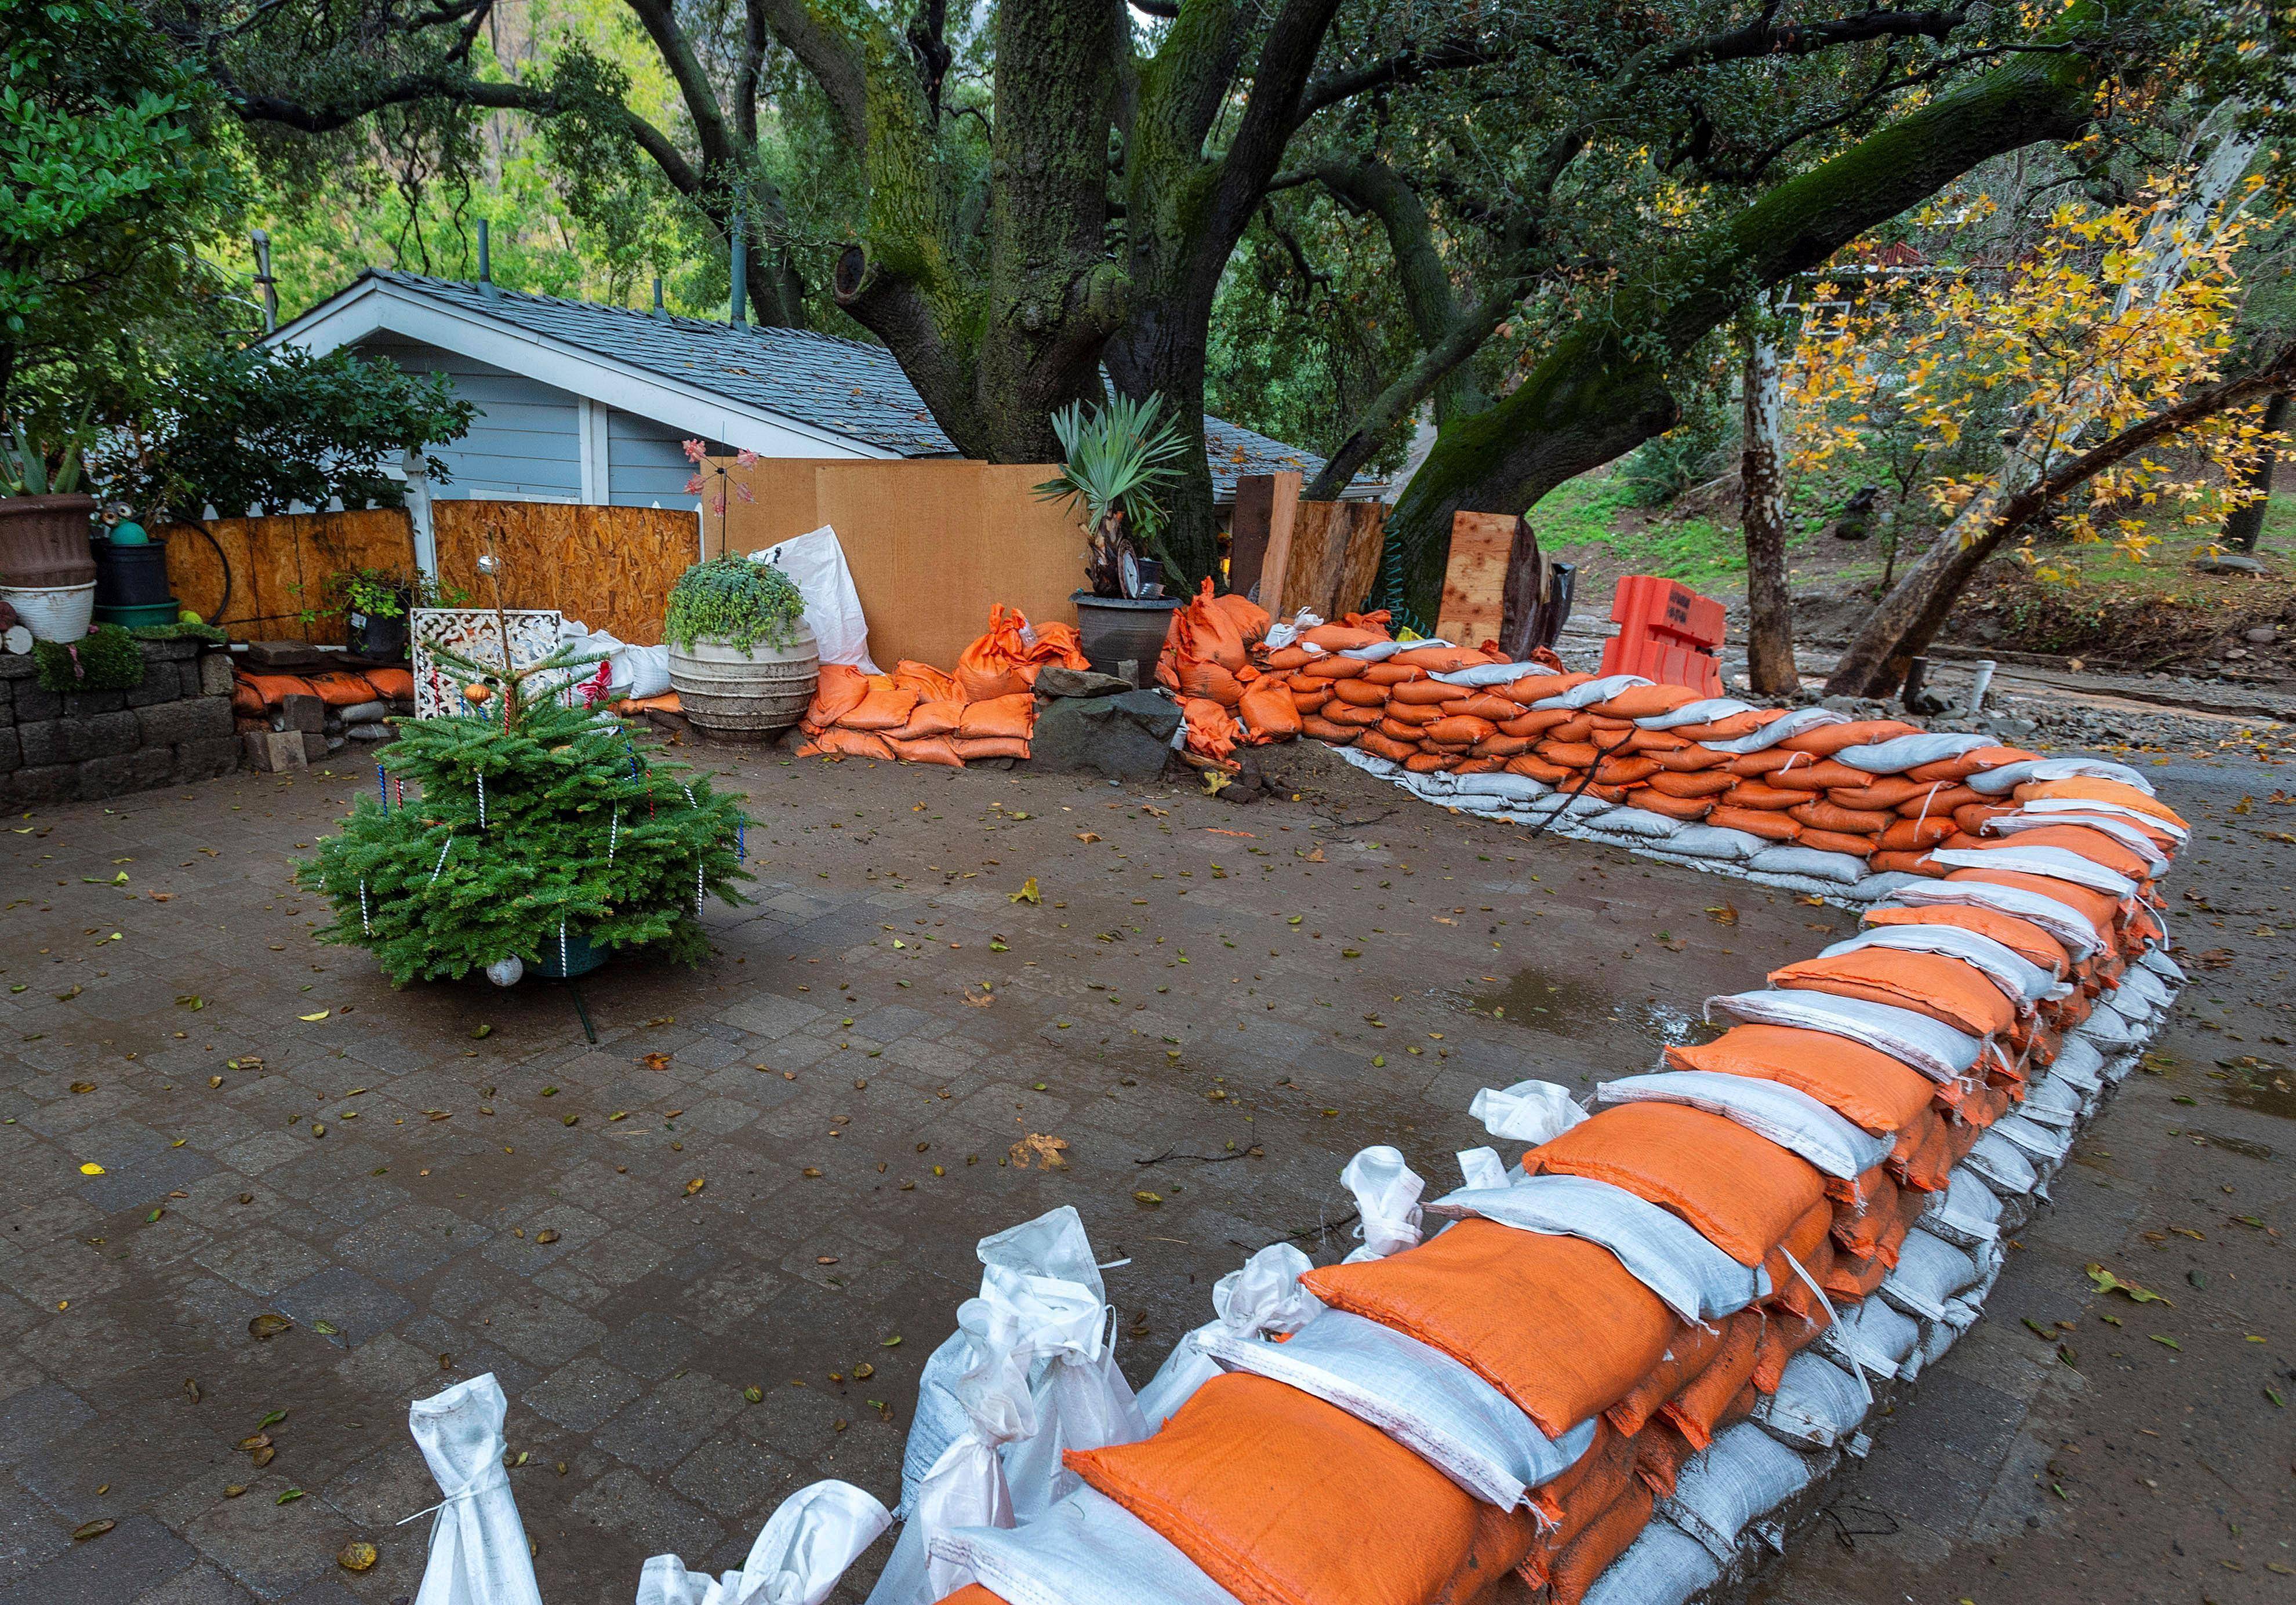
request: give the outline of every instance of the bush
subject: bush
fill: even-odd
[[[730,554],[688,568],[674,586],[667,609],[665,640],[690,652],[698,638],[726,642],[746,653],[759,643],[776,650],[792,643],[805,608],[802,596],[792,582],[777,568]]]
[[[33,651],[38,684],[53,692],[133,690],[144,679],[145,662],[140,644],[123,626],[108,624],[98,626],[91,635],[76,643],[36,643]]]

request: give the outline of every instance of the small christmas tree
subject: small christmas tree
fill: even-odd
[[[404,723],[387,756],[397,783],[356,805],[340,834],[323,839],[316,858],[298,864],[298,881],[331,901],[335,915],[321,939],[370,948],[395,983],[460,977],[512,957],[555,962],[576,936],[600,948],[646,947],[692,964],[709,951],[698,917],[705,893],[739,905],[740,799],[720,795],[686,766],[654,763],[636,749],[619,721],[601,717],[590,705],[602,680],[564,692],[596,658],[568,648],[516,672],[434,647],[439,660],[465,678],[469,714]]]

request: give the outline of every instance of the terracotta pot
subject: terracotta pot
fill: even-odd
[[[91,495],[0,496],[0,584],[17,588],[65,587],[93,584],[96,577],[89,531],[98,504]]]

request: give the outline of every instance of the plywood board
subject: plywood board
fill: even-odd
[[[1239,498],[1232,528],[1228,590],[1247,595],[1275,612],[1284,592],[1292,560],[1302,475],[1295,471],[1252,477],[1239,480]],[[1242,488],[1248,484],[1256,486],[1250,526],[1246,526]],[[1256,545],[1257,552],[1246,550],[1247,539]],[[1263,494],[1256,488],[1260,481],[1267,487]],[[1259,497],[1265,494],[1264,512]]]
[[[378,509],[356,512],[221,520],[164,528],[169,587],[182,606],[243,639],[299,639],[324,644],[342,644],[346,623],[340,612],[326,612],[325,583],[332,572],[365,568],[411,575],[414,567],[411,518],[403,509]]]
[[[1496,637],[1502,628],[1505,584],[1508,560],[1518,520],[1515,515],[1463,512],[1456,512],[1439,616],[1438,636],[1470,647]]]
[[[837,531],[869,625],[871,656],[887,668],[906,657],[950,670],[963,650],[984,632],[992,603],[1017,606],[1032,622],[1076,622],[1072,594],[1082,585],[1085,536],[1069,505],[1037,499],[1033,488],[1057,471],[1051,464],[989,464],[960,459],[851,461],[771,460],[729,470],[732,479],[750,488],[750,500],[734,495],[725,519],[731,549],[750,552],[827,524]]]
[[[1349,504],[1357,509],[1341,568],[1341,577],[1334,599],[1334,618],[1370,608],[1385,543],[1384,503],[1359,502]]]
[[[1291,618],[1303,606],[1329,619],[1359,610],[1375,577],[1384,509],[1381,504],[1360,502],[1300,502],[1297,506],[1280,605],[1274,609],[1279,617]]]
[[[704,468],[705,488],[702,540],[706,555],[714,558],[731,552],[753,552],[821,527],[815,488],[816,469],[853,463],[854,459],[762,458],[744,469],[731,459],[710,459]],[[727,488],[721,512],[716,469],[722,463],[728,468]]]
[[[490,546],[501,561],[501,601],[506,608],[550,610],[633,644],[660,644],[668,594],[677,578],[696,561],[699,540],[694,513],[680,510],[478,500],[435,501],[432,511],[439,585],[470,606],[491,606],[496,598],[492,584],[477,570],[477,557]]]

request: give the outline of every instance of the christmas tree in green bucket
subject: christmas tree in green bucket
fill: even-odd
[[[335,918],[319,934],[324,941],[370,948],[395,983],[463,977],[476,968],[508,986],[531,963],[552,977],[581,972],[603,949],[640,949],[696,964],[709,950],[699,916],[708,895],[738,905],[744,830],[740,799],[713,792],[706,777],[682,765],[657,763],[637,749],[622,723],[595,711],[604,676],[575,684],[597,658],[568,647],[522,670],[430,647],[447,671],[465,678],[466,715],[401,722],[373,798],[360,798],[340,834],[322,839],[316,857],[297,865],[298,882],[329,900]]]

